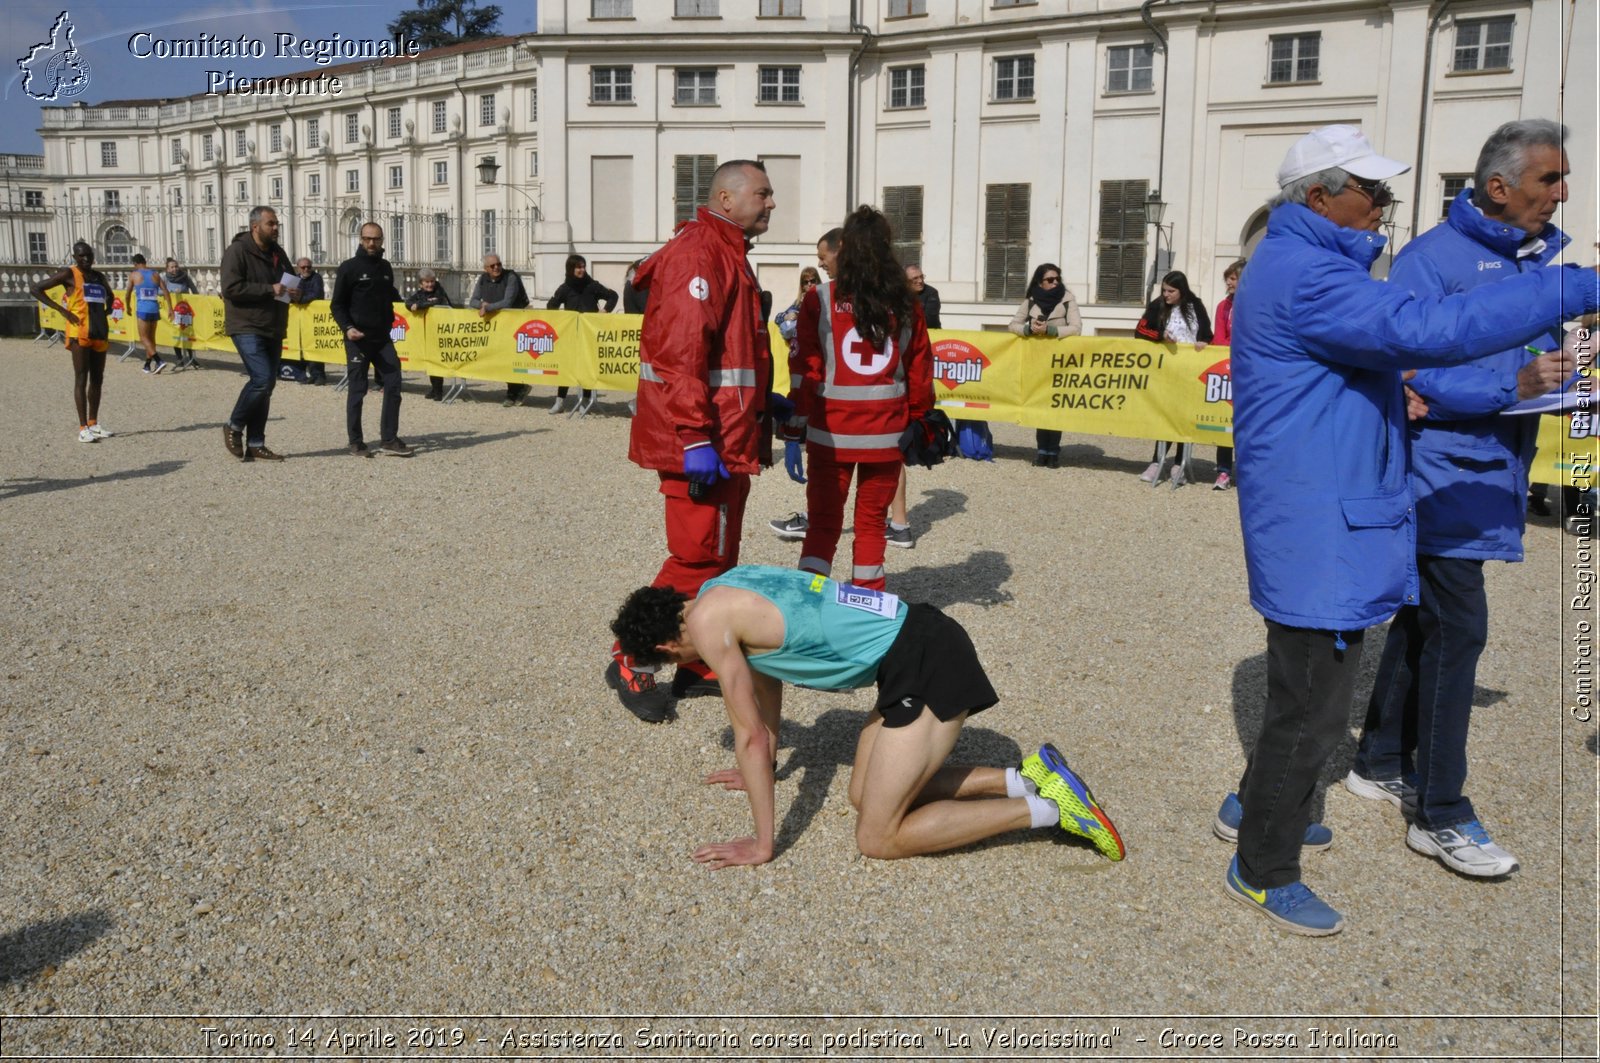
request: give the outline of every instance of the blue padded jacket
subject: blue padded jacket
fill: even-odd
[[[1413,491],[1416,499],[1418,552],[1430,556],[1521,561],[1528,473],[1534,454],[1539,420],[1538,416],[1501,416],[1498,412],[1518,400],[1517,374],[1535,356],[1519,346],[1465,365],[1421,370],[1410,384],[1430,405],[1428,418],[1410,425]],[[1549,224],[1537,236],[1545,242],[1543,250],[1519,259],[1516,254],[1528,233],[1485,216],[1471,201],[1470,187],[1451,204],[1447,220],[1408,244],[1396,259],[1390,282],[1419,294],[1459,293],[1546,266],[1570,242],[1566,234]],[[1545,351],[1559,347],[1561,340],[1559,300],[1551,298],[1544,318],[1551,329],[1532,343]]]
[[[1340,227],[1297,203],[1277,206],[1236,295],[1231,353],[1239,505],[1252,605],[1266,618],[1289,626],[1339,632],[1365,629],[1417,599],[1415,523],[1408,473],[1402,369],[1451,365],[1525,344],[1548,331],[1552,306],[1573,317],[1600,306],[1600,274],[1566,266],[1532,271],[1462,294],[1420,296],[1368,275],[1385,239],[1374,233]]]

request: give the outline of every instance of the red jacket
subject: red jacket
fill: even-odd
[[[858,334],[849,300],[834,298],[832,281],[809,291],[802,304],[796,337],[803,379],[792,393],[797,416],[807,417],[807,443],[832,449],[836,460],[844,462],[880,462],[900,459],[899,438],[909,421],[924,418],[935,404],[931,369],[932,353],[922,308],[914,299],[911,320],[894,329],[884,350],[873,347]]]
[[[687,222],[669,242],[647,259],[635,275],[634,287],[649,290],[641,338],[637,412],[631,423],[629,459],[644,468],[681,473],[685,448],[709,442],[731,473],[755,473],[770,460],[770,434],[764,430],[766,395],[771,386],[772,362],[758,282],[746,259],[747,244],[741,227],[702,206],[695,221]]]

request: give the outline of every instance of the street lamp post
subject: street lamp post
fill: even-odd
[[[1173,245],[1172,232],[1176,224],[1162,225],[1167,205],[1162,199],[1158,189],[1153,189],[1149,194],[1145,203],[1146,223],[1154,228],[1153,252],[1150,283],[1147,298],[1153,297],[1156,287],[1163,272],[1160,254],[1161,236],[1166,233],[1170,257]]]

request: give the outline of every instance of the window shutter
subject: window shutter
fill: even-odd
[[[920,264],[922,251],[923,221],[923,186],[890,186],[883,189],[884,213],[891,228],[893,255],[903,265]]]
[[[985,243],[984,298],[989,301],[1007,301],[1021,298],[1025,293],[1028,274],[1027,264],[1031,186],[1027,184],[988,185],[985,200]]]
[[[674,224],[693,219],[696,215],[696,208],[709,200],[711,179],[717,166],[716,155],[681,155],[675,157]]]
[[[1144,284],[1143,270],[1146,250],[1146,209],[1148,182],[1144,180],[1101,181],[1097,257],[1096,301],[1103,303],[1136,305],[1143,302]]]

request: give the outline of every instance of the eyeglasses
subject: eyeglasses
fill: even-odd
[[[1060,277],[1057,275],[1042,276],[1040,284],[1052,285],[1060,282]]]
[[[1341,190],[1353,189],[1362,193],[1372,202],[1374,208],[1381,209],[1394,202],[1394,194],[1387,184],[1379,181],[1364,181],[1351,175],[1348,182]]]
[[[502,267],[500,263],[493,263],[486,266],[485,268],[492,271],[499,271]]]
[[[803,282],[803,286],[808,287],[817,286],[820,282],[816,279],[808,279]]]

